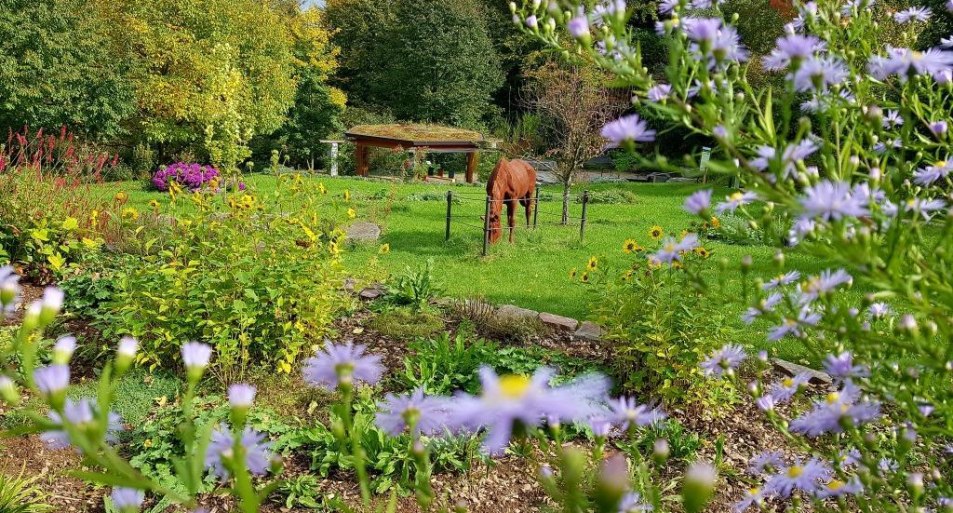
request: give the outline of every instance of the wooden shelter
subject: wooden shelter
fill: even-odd
[[[417,124],[388,124],[386,125],[361,125],[353,127],[345,133],[345,139],[355,144],[356,171],[359,176],[367,176],[369,170],[368,151],[370,147],[376,147],[416,152],[420,150],[430,153],[467,153],[466,181],[471,184],[475,178],[480,150],[486,147],[488,142],[480,132],[444,126]]]

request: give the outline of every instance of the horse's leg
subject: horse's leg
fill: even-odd
[[[507,204],[507,208],[508,224],[510,231],[509,239],[510,243],[514,242],[515,215],[517,198],[513,197],[506,200]]]
[[[531,213],[534,202],[534,197],[532,189],[527,195],[521,202],[525,209],[525,214],[527,227],[529,227],[531,222]]]

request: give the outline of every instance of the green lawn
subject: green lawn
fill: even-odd
[[[409,184],[352,178],[312,178],[322,181],[333,196],[349,190],[359,218],[378,222],[383,228],[382,242],[391,245],[389,254],[379,255],[379,244],[355,245],[344,256],[345,265],[354,274],[382,275],[420,266],[430,257],[434,260],[436,274],[446,294],[457,297],[482,297],[496,304],[508,303],[583,319],[587,318],[590,302],[596,298],[590,287],[571,281],[568,275],[570,269],[583,267],[592,255],[605,265],[622,267],[634,256],[622,253],[623,240],[632,237],[644,245],[651,243],[647,231],[656,223],[672,234],[680,232],[694,219],[682,210],[682,200],[699,185],[675,184],[601,183],[581,185],[572,192],[578,195],[584,187],[595,194],[612,189],[630,191],[635,198],[633,203],[590,203],[584,242],[579,240],[579,222],[566,226],[559,226],[559,187],[544,187],[542,194],[548,200],[540,202],[539,227],[535,230],[520,229],[514,245],[506,242],[491,246],[488,257],[481,257],[482,222],[479,218],[485,209],[483,188],[419,183]],[[753,256],[755,272],[765,276],[772,274],[773,248],[765,246],[744,246],[707,242],[714,258],[725,258],[736,263],[745,255]],[[129,193],[131,204],[146,211],[150,200],[166,201],[166,194],[147,191],[141,182],[103,185],[103,193],[113,194],[118,188]],[[788,266],[806,273],[816,272],[827,267],[812,257],[793,251],[787,257]],[[256,174],[247,180],[250,190],[263,194],[274,192],[276,178]],[[450,188],[461,202],[454,204],[451,240],[445,242],[446,192]],[[777,347],[779,354],[796,359],[802,355],[797,343],[787,343]],[[748,343],[764,338],[763,331],[751,329]],[[578,216],[582,205],[573,202],[571,215]],[[737,276],[728,276],[728,281],[739,291]]]

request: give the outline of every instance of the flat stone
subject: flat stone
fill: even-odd
[[[590,321],[584,321],[579,326],[575,333],[576,337],[586,340],[596,342],[602,341],[603,331],[602,327]]]
[[[579,324],[577,320],[549,313],[544,312],[539,314],[539,319],[543,324],[559,331],[570,332],[574,332]]]
[[[539,313],[533,310],[522,308],[515,305],[506,304],[499,307],[496,312],[497,316],[502,318],[519,319],[527,319],[539,317]]]
[[[372,300],[377,299],[384,295],[385,291],[383,287],[379,285],[372,285],[374,286],[367,287],[363,289],[359,292],[359,298],[363,300]]]
[[[360,242],[370,242],[377,241],[381,235],[381,227],[374,223],[364,221],[360,221],[351,224],[346,229],[346,237],[348,239]]]
[[[818,385],[829,385],[833,382],[831,377],[826,373],[812,369],[807,367],[776,358],[771,360],[774,368],[789,376],[794,376],[801,373],[806,373],[810,375],[810,383]]]

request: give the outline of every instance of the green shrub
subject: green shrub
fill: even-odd
[[[604,189],[606,190],[589,191],[589,203],[602,204],[633,204],[638,202],[638,198],[636,194],[628,190],[614,189]],[[582,203],[582,195],[577,195],[575,199],[575,203]]]
[[[435,313],[427,310],[417,311],[404,307],[398,307],[388,309],[375,316],[370,322],[371,327],[385,336],[399,340],[411,340],[417,338],[433,336],[444,329],[443,319]]]
[[[433,339],[417,339],[408,346],[413,355],[404,358],[404,371],[395,377],[402,389],[423,388],[427,394],[436,395],[450,394],[458,390],[473,392],[479,390],[478,369],[496,349],[494,344],[481,339],[469,343],[463,334],[458,334],[453,338],[446,332]]]
[[[703,256],[693,252],[683,256],[683,262],[674,268],[661,268],[653,265],[641,253],[634,256],[630,267],[620,276],[609,270],[600,269],[590,273],[589,284],[601,282],[605,286],[593,303],[599,322],[606,330],[606,339],[611,341],[611,365],[614,378],[626,391],[655,394],[671,405],[699,401],[704,403],[720,395],[715,388],[723,386],[721,382],[701,379],[699,365],[713,350],[736,340],[733,319],[728,319],[724,302],[711,301],[705,294],[707,287],[702,274],[708,270],[708,260]]]
[[[350,301],[338,291],[341,280],[338,242],[342,235],[332,220],[320,219],[313,215],[314,199],[303,190],[295,178],[291,189],[279,192],[285,212],[275,213],[275,205],[265,204],[249,193],[230,195],[226,206],[217,195],[192,194],[189,209],[172,202],[169,214],[158,213],[132,250],[141,253],[109,277],[114,281],[109,299],[98,303],[86,298],[93,320],[108,340],[131,334],[141,341],[138,363],[154,368],[175,362],[182,343],[194,339],[214,346],[220,377],[229,382],[227,374],[244,371],[250,363],[273,365],[279,371],[290,372],[296,359],[325,334],[332,319]],[[288,213],[289,204],[300,209]]]
[[[428,305],[430,300],[440,293],[440,287],[433,278],[433,268],[434,262],[432,258],[428,258],[423,267],[417,270],[407,267],[404,272],[396,276],[392,283],[388,287],[386,298],[394,304],[410,306],[415,311],[419,311]]]
[[[16,477],[0,474],[0,513],[44,513],[53,511],[53,507],[44,503],[45,495],[36,483],[40,476],[27,477],[24,470]]]

